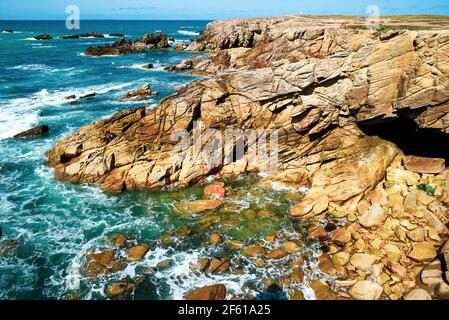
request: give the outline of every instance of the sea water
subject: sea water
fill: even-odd
[[[165,50],[120,56],[90,57],[82,55],[85,48],[115,42],[115,38],[58,39],[59,36],[89,32],[122,33],[129,39],[135,39],[147,33],[161,32],[180,41],[187,41],[195,37],[205,28],[207,21],[81,21],[81,30],[66,30],[64,21],[0,21],[0,30],[11,28],[15,33],[0,33],[0,225],[3,234],[0,242],[6,239],[15,239],[19,242],[13,254],[0,256],[0,299],[62,299],[71,294],[82,299],[105,299],[104,288],[110,282],[145,277],[145,284],[133,295],[133,299],[180,299],[186,291],[209,284],[224,283],[232,296],[263,298],[263,280],[280,278],[290,268],[287,260],[269,262],[262,269],[226,246],[227,241],[239,241],[245,245],[264,242],[264,237],[274,232],[281,233],[276,243],[265,243],[267,249],[277,247],[287,238],[303,244],[300,252],[285,259],[305,256],[311,272],[307,273],[305,284],[318,273],[316,266],[317,244],[308,241],[304,235],[305,224],[289,219],[288,212],[293,203],[285,195],[296,191],[274,188],[270,191],[257,186],[257,176],[226,181],[228,192],[223,208],[209,215],[217,217],[218,223],[205,224],[204,217],[184,215],[175,210],[179,202],[201,198],[202,187],[194,187],[183,190],[153,192],[139,191],[116,194],[103,193],[96,185],[75,185],[54,180],[52,168],[45,166],[45,152],[53,147],[56,142],[83,126],[123,110],[143,106],[153,108],[162,99],[198,77],[181,73],[170,73],[163,70],[164,64],[175,64],[187,58],[199,58],[198,54]],[[86,253],[110,248],[107,238],[116,233],[131,235],[137,243],[148,243],[151,249],[142,261],[128,264],[124,270],[95,278],[86,278],[82,272]],[[191,266],[204,257],[223,257],[234,259],[229,272],[221,274],[205,274],[192,271]],[[129,90],[138,88],[147,83],[161,94],[144,102],[124,102],[119,99]],[[13,135],[40,124],[47,124],[50,128],[49,135],[28,139],[10,139]],[[71,106],[64,97],[74,94],[80,96],[92,92],[97,93],[94,98],[83,100]],[[269,217],[252,217],[241,214],[247,209],[269,210]],[[215,246],[208,245],[208,236],[217,231],[223,238],[222,244]],[[177,236],[176,229],[186,225],[193,231],[187,236]],[[38,41],[33,38],[42,33],[49,33],[55,39],[47,41]],[[163,270],[155,268],[157,263],[171,258],[170,266]],[[174,238],[173,243],[163,244],[160,238],[168,234]],[[299,285],[308,298],[314,297],[306,285]],[[151,62],[156,68],[147,71],[140,67]]]

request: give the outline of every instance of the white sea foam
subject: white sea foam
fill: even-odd
[[[178,30],[178,33],[183,35],[192,36],[197,36],[200,34],[197,32],[185,30]]]
[[[38,123],[40,110],[44,107],[61,105],[67,103],[66,97],[73,94],[80,96],[93,92],[97,94],[105,94],[113,91],[117,91],[133,85],[133,81],[128,83],[110,84],[101,85],[84,88],[75,88],[62,91],[50,91],[44,89],[28,97],[24,98],[11,99],[1,104],[0,113],[0,140],[12,137],[16,134],[32,127]],[[74,69],[69,67],[67,70]]]

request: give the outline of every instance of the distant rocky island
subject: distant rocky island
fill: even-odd
[[[95,183],[108,192],[141,189],[159,189],[169,186],[185,187],[202,182],[209,176],[235,176],[259,172],[264,163],[251,163],[249,151],[232,163],[204,164],[171,156],[174,146],[170,136],[178,130],[192,131],[195,123],[200,123],[201,130],[212,128],[222,132],[228,128],[274,130],[278,137],[278,166],[266,179],[298,188],[306,187],[310,190],[290,211],[291,218],[312,220],[309,234],[312,239],[319,239],[325,248],[319,262],[320,271],[337,278],[334,287],[321,278],[310,283],[317,299],[412,300],[449,299],[449,228],[449,171],[445,165],[445,145],[435,145],[435,141],[449,141],[449,20],[442,17],[383,17],[381,29],[367,30],[362,18],[291,15],[277,18],[227,20],[210,23],[199,39],[179,46],[178,50],[207,52],[207,58],[183,63],[184,67],[172,68],[168,71],[187,71],[210,76],[205,79],[195,81],[161,102],[154,110],[140,108],[121,112],[82,128],[59,142],[48,153],[48,165],[54,168],[57,179],[77,183]],[[169,47],[167,36],[156,34],[134,41],[120,39],[115,44],[86,49],[86,55],[122,54]],[[224,299],[226,288],[219,284],[190,293],[187,297]],[[206,198],[188,208],[203,214],[220,206],[221,200]],[[415,137],[427,137],[423,149],[417,148],[412,136],[396,140],[405,124],[411,124]],[[338,226],[329,232],[320,221],[337,218]],[[273,259],[288,254],[288,246],[270,254]],[[385,135],[389,128],[396,128],[391,135]]]

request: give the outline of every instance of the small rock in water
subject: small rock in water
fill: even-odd
[[[145,255],[149,250],[149,246],[146,244],[140,244],[126,250],[128,256],[131,260],[136,261],[141,261]]]
[[[20,240],[16,239],[5,239],[7,240],[3,240],[0,244],[0,257],[11,256],[15,254],[17,248],[20,244]]]
[[[333,262],[329,255],[324,253],[324,254],[321,255],[319,259],[319,267],[320,271],[331,276],[333,276],[336,274],[336,270],[334,266]]]
[[[321,279],[316,279],[318,280],[315,280],[310,283],[310,287],[314,290],[316,300],[334,300],[336,299],[336,295],[325,281]]]
[[[43,35],[39,35],[34,38],[37,40],[49,40],[54,39],[48,34],[41,34]]]
[[[185,300],[224,300],[226,297],[226,287],[222,284],[214,284],[216,285],[207,286],[197,289],[194,290],[184,295]]]
[[[221,236],[219,234],[215,233],[211,235],[209,241],[210,239],[210,243],[215,245],[220,243],[221,241]]]
[[[42,125],[35,127],[14,135],[14,138],[31,137],[39,136],[45,134],[49,132],[49,127],[46,125]]]
[[[71,95],[64,97],[65,100],[69,100],[76,99],[76,95],[74,94],[72,95]]]
[[[11,33],[15,32],[11,29],[6,29],[2,31],[5,33]]]
[[[112,33],[108,35],[111,37],[124,37],[125,35],[121,33]]]
[[[100,264],[108,268],[111,266],[112,262],[115,257],[115,253],[111,250],[107,250],[99,253],[89,253],[85,255],[88,259]]]
[[[141,67],[144,69],[153,69],[154,67],[154,65],[150,63],[148,64],[146,64]]]
[[[288,255],[288,252],[280,248],[269,251],[266,255],[266,258],[269,259],[275,259],[275,260],[284,258],[285,257]]]
[[[120,281],[118,282],[114,282],[110,284],[106,287],[104,291],[107,297],[114,300],[125,300],[130,298],[135,288],[134,284],[132,282],[126,281]]]
[[[78,99],[83,99],[92,98],[96,96],[96,94],[94,91],[93,93],[89,93],[85,95],[79,97],[81,98]]]
[[[314,240],[319,240],[321,241],[327,239],[328,236],[326,231],[324,227],[320,224],[312,224],[309,228],[308,233],[309,231],[309,237]]]
[[[161,261],[155,266],[160,270],[164,270],[168,268],[173,264],[173,260],[171,259],[166,259]]]
[[[265,254],[265,250],[262,246],[258,245],[253,245],[251,246],[246,248],[242,250],[242,253],[244,256],[251,257],[259,255],[263,255]]]
[[[220,182],[221,183],[216,183],[209,185],[204,188],[204,195],[205,199],[214,199],[218,200],[223,201],[224,199],[225,194],[224,183]]]
[[[300,247],[296,242],[290,241],[284,241],[283,246],[284,249],[289,253],[294,253],[299,251]]]
[[[133,238],[128,235],[124,234],[112,234],[109,239],[109,241],[114,247],[119,248],[124,247],[126,243],[132,239]]]

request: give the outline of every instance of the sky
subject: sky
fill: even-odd
[[[375,5],[379,7],[381,15],[418,14],[432,14],[449,15],[449,0],[443,0],[311,0],[0,0],[0,20],[65,20],[68,15],[66,11],[67,6],[72,5],[78,6],[80,10],[81,20],[86,19],[158,20],[181,20],[185,19],[198,20],[210,20],[230,18],[253,17],[261,17],[301,13],[306,14],[365,15],[366,8],[371,5]]]

